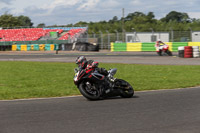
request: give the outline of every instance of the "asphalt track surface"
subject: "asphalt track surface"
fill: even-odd
[[[87,101],[83,96],[67,98],[39,99],[26,100],[6,101],[0,101],[0,133],[200,133],[200,100],[199,96],[200,92],[200,88],[190,88],[188,89],[166,90],[142,92],[136,92],[135,97],[127,99],[117,98],[98,101]]]
[[[92,59],[101,63],[101,62],[108,63],[117,63],[138,64],[144,64],[165,65],[200,65],[200,58],[178,58],[177,53],[173,53],[174,56],[168,57],[170,56],[159,56],[154,52],[110,52],[106,51],[98,52],[83,52],[63,51],[59,51],[57,55],[56,52],[47,51],[41,52],[42,51],[24,52],[18,51],[14,52],[12,51],[10,52],[0,52],[0,61],[31,61],[52,62],[75,62],[77,56],[83,55],[87,57],[87,59]]]
[[[50,98],[44,99],[32,99],[5,101],[0,101],[0,133],[94,133],[150,133],[200,133],[200,87],[193,87],[195,88],[190,88],[170,90],[149,91],[141,92],[135,92],[135,96],[133,98],[125,99],[119,97],[115,98],[97,101],[87,101],[83,96],[73,97]],[[59,54],[51,53],[24,53],[20,52],[14,53],[2,53],[0,55],[0,61],[45,61],[49,62],[53,61],[58,62],[73,62],[78,55],[84,55],[90,59],[94,59],[100,62],[145,64],[178,65],[199,65],[199,58],[185,59],[174,56],[170,57],[166,56],[160,57],[151,52],[139,53],[140,52],[116,53],[111,53],[105,52],[97,53],[89,52],[91,53],[61,52]]]

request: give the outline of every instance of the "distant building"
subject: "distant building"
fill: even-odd
[[[159,39],[160,39],[164,42],[169,42],[169,33],[167,32],[127,32],[126,35],[126,42],[154,42],[158,40]]]
[[[200,31],[193,31],[192,34],[192,42],[200,42]]]

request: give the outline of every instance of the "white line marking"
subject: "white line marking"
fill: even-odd
[[[68,98],[79,97],[83,97],[80,95],[76,95],[74,96],[70,96],[56,97],[42,98],[34,98],[20,99],[6,100],[0,100],[0,102],[8,102],[21,101],[27,101],[38,100],[42,100],[55,99],[61,99]]]

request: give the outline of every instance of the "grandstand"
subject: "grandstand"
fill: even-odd
[[[50,27],[48,28],[31,28],[11,29],[0,29],[0,51],[52,51],[57,50],[55,51],[63,50],[68,51],[68,50],[89,51],[98,51],[100,46],[87,43],[87,36],[88,38],[87,31],[87,27]]]
[[[75,38],[80,35],[80,34],[85,32],[85,30],[81,29],[72,29],[70,30],[58,39],[61,40],[68,40],[70,38],[74,38],[75,36]]]
[[[0,32],[0,42],[9,42],[26,41],[37,41],[43,39],[44,41],[44,37],[48,37],[45,39],[51,39],[51,33],[55,33],[58,35],[53,39],[60,40],[76,40],[82,33],[86,32],[87,28],[85,27],[52,27],[50,28],[32,28],[14,29],[1,29]]]

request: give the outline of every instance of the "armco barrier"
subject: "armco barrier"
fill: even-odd
[[[0,51],[11,51],[9,50],[16,51],[37,51],[42,50],[40,51],[49,50],[70,50],[89,51],[98,51],[99,49],[99,48],[95,46],[89,45],[86,48],[86,44],[78,44],[77,42],[75,49],[71,48],[74,46],[72,44],[66,43],[62,45],[58,44],[25,44],[21,43],[23,44],[4,45],[0,45]],[[155,46],[154,48],[155,43],[153,42],[148,42],[142,43],[136,42],[138,43],[111,43],[111,51],[156,51]],[[200,49],[200,42],[164,42],[169,45],[169,47],[172,52],[176,52],[178,51],[178,47],[183,46],[199,46],[199,51]]]
[[[188,46],[200,46],[200,42],[188,42]],[[199,47],[200,48],[200,47]],[[200,49],[199,50],[200,50]]]
[[[21,45],[21,51],[27,51],[27,45]]]
[[[172,50],[171,51],[177,52],[178,51],[178,47],[184,46],[188,46],[188,42],[173,42],[172,45]]]
[[[39,48],[40,51],[44,51],[45,49],[45,44],[41,44],[40,43]]]
[[[141,51],[142,45],[142,43],[127,43],[126,47],[127,45],[127,51]]]
[[[20,51],[21,51],[21,44],[17,44],[17,49],[15,50]]]
[[[46,52],[47,51],[53,51],[55,48],[54,49],[55,45],[53,44],[45,44],[45,48],[44,46]]]
[[[32,45],[31,44],[27,44],[27,51],[31,51],[32,47],[31,48]]]
[[[12,42],[14,41],[6,42],[0,42],[0,45],[13,45],[13,43],[20,44],[57,44],[68,43],[71,41],[67,40],[40,40],[36,41],[18,41]]]
[[[127,51],[127,44],[125,43],[114,43],[113,47],[113,51]]]
[[[156,51],[155,46],[155,42],[145,42],[141,43],[111,43],[111,51]],[[178,47],[183,46],[200,46],[200,42],[163,42],[166,43],[168,46],[169,44],[169,50],[173,52],[178,52]]]
[[[45,44],[45,51],[50,51],[51,47],[49,46],[52,44]]]
[[[18,44],[16,45],[10,45],[11,49],[9,50],[16,51],[46,51],[44,50],[51,51],[58,50],[59,47],[58,44]],[[0,50],[1,52],[1,48]]]
[[[142,43],[142,51],[156,51],[155,46],[154,48],[155,44],[156,43],[150,43],[146,42],[148,43]]]
[[[12,45],[12,49],[10,50],[15,51],[17,50],[17,45]]]

